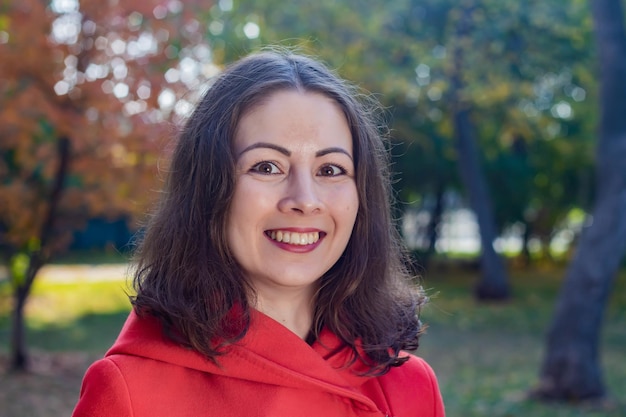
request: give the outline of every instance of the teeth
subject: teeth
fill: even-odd
[[[319,232],[301,233],[285,231],[279,231],[272,231],[268,234],[272,239],[279,242],[288,243],[295,245],[305,245],[312,244],[318,241],[320,237]]]

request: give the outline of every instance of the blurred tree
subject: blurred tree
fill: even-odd
[[[557,303],[554,317],[547,339],[547,350],[541,371],[540,384],[533,394],[539,398],[563,400],[577,400],[602,397],[606,394],[599,362],[599,342],[603,316],[612,285],[626,249],[626,170],[626,120],[623,113],[626,103],[626,34],[622,4],[620,0],[593,0],[591,4],[593,14],[600,72],[600,102],[601,114],[596,159],[597,196],[589,227],[584,229],[573,260],[568,269]]]
[[[494,217],[490,193],[480,163],[480,159],[475,137],[475,127],[471,117],[471,104],[464,98],[467,87],[464,80],[465,66],[465,52],[468,48],[474,26],[474,14],[476,7],[475,2],[469,1],[459,10],[459,16],[456,25],[454,44],[452,52],[452,60],[450,80],[450,92],[452,117],[458,152],[458,163],[462,180],[469,195],[470,206],[476,214],[480,230],[481,242],[481,261],[482,279],[475,288],[475,294],[479,300],[502,300],[510,297],[510,292],[507,273],[503,261],[495,251],[494,242],[498,234]]]
[[[590,150],[590,128],[594,114],[585,90],[593,86],[593,78],[589,75],[586,9],[578,2],[568,3],[567,13],[558,13],[564,6],[542,2],[503,2],[481,1],[475,3],[473,30],[470,37],[466,37],[462,50],[465,63],[462,69],[463,99],[471,108],[477,142],[481,148],[479,158],[487,176],[487,182],[492,190],[495,218],[499,233],[511,225],[522,223],[529,236],[549,241],[553,229],[573,207],[586,207],[589,193]],[[423,36],[432,36],[435,44],[431,46],[432,53],[423,54],[417,68],[417,111],[427,115],[437,126],[443,137],[451,136],[451,101],[445,100],[452,85],[449,75],[454,47],[454,22],[462,8],[454,1],[444,8],[445,2],[438,1],[436,6],[423,1],[414,6],[424,18],[405,24],[418,43],[430,42]],[[425,30],[431,23],[448,30]],[[443,58],[433,60],[432,54]],[[413,128],[423,129],[424,123]]]
[[[136,3],[65,0],[51,1],[26,0],[18,2],[3,2],[0,8],[0,123],[3,127],[0,133],[0,247],[9,273],[14,296],[10,366],[18,371],[28,367],[24,334],[24,307],[39,268],[70,243],[72,232],[91,217],[140,216],[151,198],[147,191],[156,188],[158,155],[164,139],[164,124],[188,112],[193,95],[183,96],[189,88],[199,89],[203,80],[217,72],[211,61],[211,54],[199,33],[200,25],[194,16],[195,2],[149,0]]]

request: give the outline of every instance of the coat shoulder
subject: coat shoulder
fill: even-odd
[[[392,368],[388,373],[378,379],[389,403],[391,410],[395,416],[415,415],[433,417],[444,417],[445,415],[443,403],[437,379],[433,370],[427,362],[421,358],[408,353],[408,360],[400,366]]]
[[[83,379],[79,400],[74,410],[73,417],[104,417],[114,415],[123,417],[126,416],[132,416],[129,391],[124,376],[116,363],[108,358],[104,358],[97,361],[92,364],[87,371]]]

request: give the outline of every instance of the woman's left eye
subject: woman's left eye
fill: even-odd
[[[322,166],[319,171],[318,175],[322,176],[326,176],[330,177],[335,176],[342,175],[346,173],[346,170],[340,166],[332,164],[328,164],[323,166]]]

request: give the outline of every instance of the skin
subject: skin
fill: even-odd
[[[322,94],[289,90],[275,92],[241,118],[233,143],[236,159],[236,185],[227,227],[229,246],[256,293],[256,297],[250,300],[254,307],[284,325],[299,336],[304,339],[312,327],[313,301],[320,277],[332,267],[344,251],[350,238],[358,210],[358,199],[353,158],[352,137],[345,117],[337,103]]]

